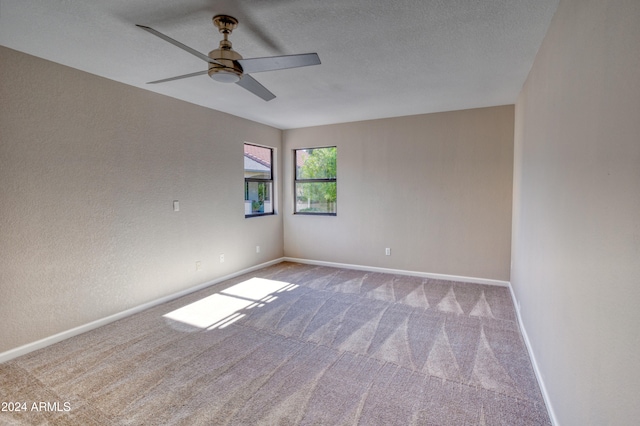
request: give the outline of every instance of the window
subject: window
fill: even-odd
[[[336,171],[336,157],[337,151],[336,147],[325,147],[321,148],[300,149],[294,151],[295,161],[295,209],[294,214],[309,214],[336,215],[337,188]]]
[[[245,217],[261,216],[263,215],[274,214],[273,197],[273,149],[250,144],[244,144],[244,166],[245,188]]]

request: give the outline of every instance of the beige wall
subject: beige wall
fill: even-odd
[[[521,305],[521,314],[559,425],[638,425],[640,412],[640,229],[640,3],[636,0],[562,0],[516,105],[512,286]]]
[[[131,87],[0,47],[0,200],[0,352],[61,332],[283,255],[281,216],[244,219],[243,198],[243,141],[248,141],[280,148],[282,131]],[[179,200],[181,210],[173,213],[172,200]],[[202,261],[202,270],[196,273],[195,262]],[[226,263],[219,264],[220,252],[226,255]],[[255,245],[261,245],[261,254],[256,254]]]
[[[514,107],[510,106],[497,107],[368,121],[284,131],[283,153],[285,190],[287,194],[283,211],[286,256],[332,262],[489,279],[509,280],[510,256]],[[338,200],[336,217],[293,215],[292,192],[293,148],[337,145]],[[392,256],[385,256],[385,247],[391,248]]]

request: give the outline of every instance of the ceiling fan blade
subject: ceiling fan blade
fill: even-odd
[[[306,54],[301,54],[267,57],[243,59],[237,61],[242,67],[243,71],[246,73],[252,73],[277,70],[315,65],[321,64],[319,57],[316,53],[308,53]]]
[[[215,60],[187,46],[182,43],[175,40],[165,35],[150,27],[137,24],[135,25],[158,37],[176,46],[197,57],[209,63],[215,63],[213,64],[223,65]]]
[[[245,73],[237,83],[240,86],[266,101],[269,101],[277,97],[256,80],[250,76]]]
[[[177,80],[207,74],[209,70],[203,70],[205,71],[200,71],[184,75],[177,76],[169,78],[154,81],[148,82],[146,83],[149,84],[154,84]]]

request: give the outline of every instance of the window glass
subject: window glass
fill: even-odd
[[[274,213],[273,199],[273,149],[250,144],[244,144],[244,166],[245,188],[245,217],[264,215]]]
[[[312,214],[335,215],[337,211],[337,147],[324,147],[294,150],[295,162],[295,213],[302,214]]]

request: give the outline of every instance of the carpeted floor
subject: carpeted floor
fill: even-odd
[[[7,411],[0,411],[0,424],[147,425],[516,425],[551,425],[516,320],[508,288],[332,268],[284,262],[228,281],[29,354],[0,365],[0,400]],[[7,402],[19,402],[24,411],[15,411]]]

